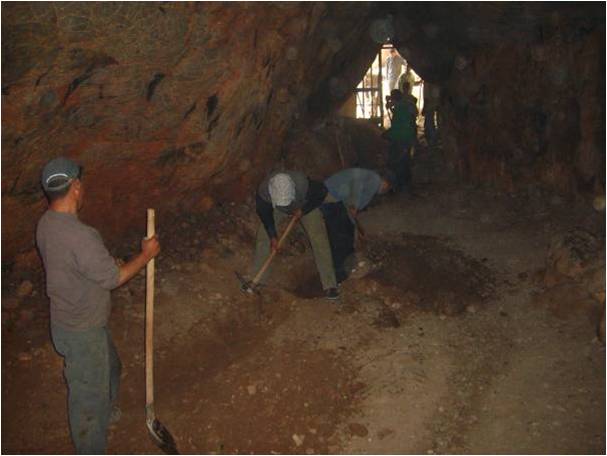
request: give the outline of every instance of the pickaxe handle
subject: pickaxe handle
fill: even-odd
[[[281,247],[284,241],[300,217],[293,216],[278,241],[276,250],[271,250],[270,254],[261,267],[255,276],[250,283],[251,287],[254,288],[258,284],[266,270],[267,270],[270,264],[277,252]]]

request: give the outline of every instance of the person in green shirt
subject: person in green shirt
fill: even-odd
[[[411,180],[410,157],[410,149],[416,139],[416,124],[417,110],[415,97],[409,95],[405,97],[401,91],[394,89],[388,98],[387,107],[392,114],[392,118],[391,127],[384,133],[383,137],[390,141],[387,166],[394,171],[396,180],[394,190],[399,191],[403,190],[410,191]]]

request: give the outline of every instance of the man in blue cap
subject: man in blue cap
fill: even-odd
[[[105,454],[107,443],[107,430],[110,420],[117,421],[120,415],[117,401],[120,379],[121,363],[107,327],[111,308],[110,291],[131,279],[161,250],[156,237],[142,240],[140,253],[124,265],[119,267],[106,248],[98,231],[80,221],[77,215],[84,202],[84,187],[82,181],[82,168],[70,159],[59,157],[47,163],[42,172],[42,186],[49,201],[49,208],[39,220],[36,235],[37,244],[46,271],[46,290],[50,300],[50,322],[52,339],[57,351],[65,360],[65,376],[68,388],[68,409],[71,434],[77,454]]]

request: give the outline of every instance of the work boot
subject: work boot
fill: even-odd
[[[337,288],[330,288],[326,290],[326,298],[329,300],[337,300],[339,297],[339,292]]]

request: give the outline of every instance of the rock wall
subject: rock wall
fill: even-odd
[[[510,190],[528,184],[541,183],[561,193],[592,192],[603,190],[605,181],[604,116],[605,85],[604,80],[605,34],[603,29],[576,36],[573,27],[566,30],[555,31],[541,43],[521,43],[517,46],[502,45],[493,50],[480,52],[461,70],[456,69],[448,85],[448,93],[442,116],[445,136],[453,139],[448,143],[447,152],[461,172],[478,182],[491,181]]]
[[[310,177],[321,181],[342,169],[352,167],[361,167],[380,171],[384,169],[388,146],[388,142],[381,138],[382,130],[365,119],[356,119],[340,117],[330,117],[324,122],[319,123],[311,127],[301,127],[295,129],[287,135],[282,150],[281,160],[276,165],[282,169],[300,169]]]
[[[411,6],[394,11],[398,34],[398,47],[424,79],[437,83],[443,88],[440,115],[443,143],[447,158],[462,175],[477,182],[490,182],[507,190],[538,184],[564,194],[605,192],[605,5],[583,3],[540,3],[474,4],[430,5],[424,12]]]
[[[46,161],[58,155],[73,157],[85,166],[84,181],[88,195],[82,219],[98,227],[110,245],[130,230],[144,230],[145,207],[156,207],[160,221],[179,211],[206,211],[221,199],[241,199],[251,194],[258,179],[277,163],[297,137],[295,126],[305,131],[337,110],[363,75],[380,46],[370,38],[373,30],[391,30],[391,39],[423,78],[442,87],[440,116],[445,157],[464,177],[512,189],[538,183],[565,193],[605,191],[605,7],[599,3],[546,3],[276,2],[272,3],[6,2],[2,4],[2,261],[34,261],[34,225],[46,206],[39,183],[39,172]]]
[[[362,76],[377,47],[365,32],[373,8],[367,3],[158,3],[124,2],[22,3],[2,4],[2,242],[4,262],[32,249],[35,223],[46,207],[38,179],[42,167],[49,159],[59,155],[71,156],[83,165],[87,197],[81,218],[98,227],[110,244],[128,230],[144,230],[145,207],[157,207],[160,219],[180,210],[199,211],[209,209],[219,197],[239,198],[250,193],[255,183],[280,152],[280,146],[291,125],[305,114],[311,94],[324,93],[323,86],[335,88],[324,99],[329,105]]]

